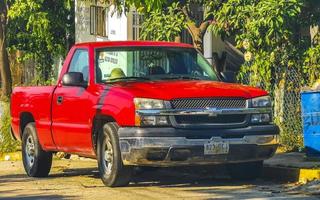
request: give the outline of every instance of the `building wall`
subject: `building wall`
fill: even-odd
[[[121,40],[128,40],[128,21],[127,17],[123,14],[121,16],[114,12],[113,6],[108,11],[106,17],[106,37],[102,37],[97,35],[90,35],[90,5],[104,6],[98,3],[96,5],[95,1],[84,1],[76,0],[75,3],[75,42],[78,43],[84,42],[103,41],[112,40],[110,41]]]
[[[127,16],[123,14],[122,15],[116,14],[118,13],[113,13],[113,8],[111,7],[109,12],[108,12],[107,27],[107,31],[108,39],[111,41],[128,40],[128,20]]]
[[[75,2],[75,42],[78,43],[92,41],[96,41],[96,36],[90,35],[90,8],[91,2],[87,1],[83,1],[77,0]]]

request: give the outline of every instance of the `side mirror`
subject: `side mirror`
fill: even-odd
[[[64,75],[62,79],[62,85],[67,86],[74,86],[83,87],[87,87],[87,83],[84,81],[83,74],[79,72],[69,72],[65,74]]]
[[[224,82],[231,83],[236,83],[237,81],[236,77],[236,73],[232,71],[224,71],[226,72],[221,72],[221,76]]]

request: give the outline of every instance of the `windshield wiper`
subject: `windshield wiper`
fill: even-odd
[[[162,77],[159,79],[168,80],[176,80],[174,79],[181,80],[203,80],[199,77],[190,76],[182,75],[178,76],[180,75],[176,76],[168,76]]]
[[[113,78],[106,81],[107,83],[120,81],[125,80],[150,80],[150,78],[144,77],[128,76],[130,77],[125,77]]]

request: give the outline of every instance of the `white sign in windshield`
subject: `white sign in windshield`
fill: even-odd
[[[100,52],[99,57],[99,68],[101,69],[102,75],[102,79],[103,81],[108,79],[110,77],[111,71],[115,68],[120,68],[126,75],[128,74],[127,63],[127,56],[128,52],[112,51],[106,52],[108,51],[104,52]]]

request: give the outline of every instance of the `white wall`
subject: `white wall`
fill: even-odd
[[[115,13],[113,15],[113,7],[111,7],[106,20],[107,33],[107,37],[103,37],[92,35],[90,33],[90,5],[93,5],[93,3],[89,1],[76,0],[75,3],[75,42],[78,43],[84,42],[103,41],[112,40],[110,41],[124,40],[128,40],[128,27],[127,23],[128,23],[127,17],[123,14],[120,16]]]
[[[124,14],[123,14],[120,16],[116,13],[113,14],[113,7],[111,7],[109,12],[108,13],[107,27],[108,33],[108,37],[110,41],[121,41],[128,40],[128,20],[126,15]]]
[[[212,32],[209,31],[208,30],[204,36],[203,41],[203,50],[204,56],[212,65],[213,61],[212,55],[213,49],[213,45],[212,36],[213,38]]]
[[[214,52],[218,53],[219,56],[221,56],[222,52],[226,51],[226,46],[224,42],[220,37],[216,36],[210,31],[208,30],[205,35],[204,38],[203,45],[204,51],[204,55],[211,64],[213,63],[213,59],[212,55]]]

